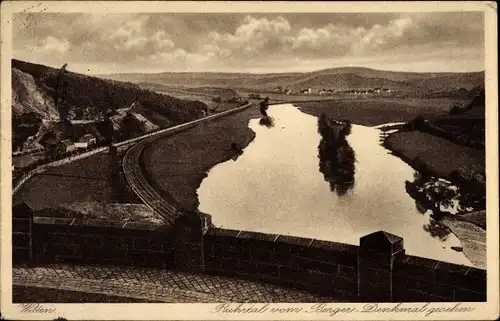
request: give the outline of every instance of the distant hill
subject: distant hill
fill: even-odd
[[[230,88],[218,87],[193,87],[171,86],[154,83],[144,83],[140,82],[142,83],[137,83],[141,88],[153,90],[157,92],[162,92],[174,94],[190,94],[211,97],[231,98],[235,97],[239,97],[239,94],[234,90]]]
[[[324,88],[336,90],[361,89],[384,87],[402,91],[431,93],[432,92],[452,91],[462,88],[469,90],[473,88],[484,84],[484,72],[456,73],[418,73],[385,71],[356,67],[343,67],[304,73],[277,73],[263,74],[241,73],[171,73],[167,72],[150,74],[119,74],[101,75],[105,78],[136,83],[159,84],[169,86],[245,88],[250,89],[271,89],[277,86],[294,90],[305,88],[319,89]]]

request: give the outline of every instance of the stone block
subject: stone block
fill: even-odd
[[[309,282],[314,289],[320,289],[331,290],[333,285],[334,277],[335,276],[331,273],[326,273],[315,271],[310,271],[309,274]]]
[[[437,296],[438,295],[429,294],[428,297],[428,302],[452,302],[453,300],[452,298]]]
[[[357,283],[356,279],[352,279],[339,277],[335,277],[333,281],[333,285],[332,287],[335,293],[347,293],[351,295],[356,295],[357,293]]]
[[[13,219],[12,224],[12,232],[30,232],[31,228],[31,224],[29,219]]]
[[[217,265],[218,269],[224,271],[228,271],[237,272],[241,270],[244,265],[245,264],[240,264],[240,261],[233,259],[220,258]]]
[[[22,263],[27,262],[31,260],[31,253],[29,249],[30,248],[19,248],[15,247],[13,248],[12,249],[12,259],[13,263]]]
[[[96,260],[96,262],[103,262],[106,258],[107,253],[106,253],[105,249],[101,246],[86,246],[83,250],[83,256],[86,257],[93,259],[91,260]]]
[[[136,250],[147,250],[149,242],[148,239],[144,238],[137,238],[135,239],[134,240],[134,247],[132,247]]]
[[[436,283],[430,285],[429,282],[421,282],[420,284],[421,290],[433,295],[448,298],[452,300],[454,296],[454,287],[449,285]]]
[[[486,271],[474,268],[471,267],[467,272],[465,276],[461,278],[457,285],[458,287],[475,291],[482,292],[486,293],[487,282]]]
[[[85,235],[85,242],[86,246],[103,246],[103,236],[101,235],[94,235],[88,234],[90,235]]]
[[[469,267],[466,266],[453,264],[445,262],[439,262],[436,266],[433,271],[434,275],[434,282],[437,283],[454,285],[455,284],[461,284],[465,278],[466,272],[468,271]]]
[[[366,250],[370,252],[383,253],[388,253],[391,255],[395,254],[404,250],[403,243],[403,239],[400,237],[384,231],[378,231],[365,236],[360,238],[360,250]]]
[[[307,283],[309,279],[309,271],[305,270],[301,270],[284,266],[280,266],[279,269],[279,280],[284,283],[293,284],[300,284]]]
[[[357,265],[357,247],[345,244],[330,242],[325,241],[313,240],[313,242],[309,245],[305,251],[299,255],[311,258],[321,261],[332,263],[342,263],[346,265]]]
[[[265,249],[253,248],[250,251],[250,261],[270,263],[268,262],[270,262],[273,251],[268,250],[270,249]]]
[[[277,249],[271,253],[269,262],[276,265],[291,266],[292,258],[294,256],[291,252],[284,250]]]
[[[105,248],[114,249],[126,249],[128,248],[128,244],[122,238],[114,236],[109,236],[111,237],[104,237],[103,240],[103,245]]]
[[[332,269],[336,269],[336,266],[314,260],[299,256],[291,256],[290,261],[290,267],[295,268],[302,270],[310,270],[323,272],[327,273],[331,273]]]
[[[275,265],[259,263],[258,263],[256,264],[255,265],[255,270],[256,274],[258,274],[262,276],[269,277],[273,279],[278,279],[279,277],[279,267]]]
[[[155,241],[157,240],[152,240],[150,239],[148,243],[148,248],[146,249],[153,251],[163,251],[164,249],[164,244],[161,242]]]
[[[353,279],[357,278],[357,273],[356,268],[351,266],[339,265],[338,268],[337,273],[336,275],[340,277],[346,278]]]
[[[276,251],[285,251],[297,254],[305,252],[307,247],[311,244],[313,240],[309,238],[305,238],[290,236],[278,235],[274,243]]]
[[[31,239],[30,235],[25,233],[13,233],[12,238],[12,246],[15,247],[30,247]]]
[[[480,292],[463,289],[459,288],[455,290],[455,295],[454,299],[455,301],[464,302],[485,302],[487,297],[485,292]]]
[[[238,257],[238,247],[235,245],[214,245],[213,247],[212,245],[214,256],[219,256],[225,258],[234,258]]]

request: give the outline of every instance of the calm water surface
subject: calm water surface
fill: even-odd
[[[405,180],[413,180],[414,170],[379,144],[380,129],[353,124],[351,134],[346,138],[356,155],[354,185],[344,193],[333,192],[319,169],[318,147],[321,137],[317,128],[318,118],[304,113],[291,104],[271,106],[268,114],[274,118],[274,127],[267,127],[259,124],[259,119],[252,119],[248,125],[256,134],[255,140],[247,146],[240,158],[222,163],[212,168],[198,190],[201,211],[211,214],[213,223],[218,227],[306,237],[358,245],[360,237],[379,230],[383,230],[403,237],[406,253],[461,264],[472,265],[462,254],[449,248],[460,243],[452,233],[443,239],[431,236],[423,227],[429,223],[429,215],[418,212],[413,199],[405,192]]]

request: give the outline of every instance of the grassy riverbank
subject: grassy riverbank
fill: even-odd
[[[198,203],[197,190],[208,170],[217,164],[228,160],[237,155],[239,150],[247,146],[256,135],[248,126],[249,120],[260,116],[257,108],[251,107],[245,111],[219,119],[215,121],[199,125],[191,129],[167,138],[158,140],[146,147],[143,156],[143,160],[149,176],[159,188],[168,193],[182,206],[187,209],[198,209]],[[232,148],[233,143],[236,148]]]
[[[418,170],[419,169],[417,163],[425,164],[427,170],[439,177],[448,178],[453,171],[460,171],[466,173],[485,173],[485,154],[484,150],[478,150],[456,144],[446,139],[418,131],[396,132],[385,139],[385,146]]]
[[[329,118],[338,120],[347,119],[353,123],[368,126],[373,126],[385,123],[407,121],[412,119],[419,115],[429,118],[433,118],[449,111],[455,102],[464,103],[468,101],[461,98],[448,97],[450,98],[434,98],[430,99],[418,98],[370,98],[348,99],[340,99],[322,102],[307,102],[294,104],[304,112],[316,116],[325,113]]]

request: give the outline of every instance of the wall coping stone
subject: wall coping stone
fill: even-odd
[[[449,273],[452,273],[465,275],[469,268],[468,266],[463,265],[459,265],[446,262],[439,262],[434,268],[434,270],[438,270]]]
[[[358,246],[349,244],[340,243],[328,241],[314,239],[312,243],[308,247],[315,248],[325,250],[334,250],[340,252],[345,252],[353,254],[357,254],[358,252]]]
[[[474,277],[486,277],[486,270],[468,266],[441,261],[420,257],[408,255],[404,255],[396,258],[395,263],[396,270],[400,265],[412,266],[420,268],[425,268],[429,270],[440,271],[448,273],[452,273],[464,275]]]
[[[486,278],[487,274],[486,270],[481,269],[473,267],[470,267],[465,274],[467,276],[468,276],[476,278]]]
[[[312,248],[330,251],[344,252],[352,254],[357,254],[358,246],[354,245],[321,240],[284,235],[256,232],[251,231],[227,229],[210,227],[205,233],[206,236],[211,236],[232,237],[238,239],[267,241],[273,243],[285,245],[302,246],[305,248]]]
[[[275,243],[296,245],[307,247],[313,242],[313,239],[309,238],[305,238],[292,236],[284,235],[277,235],[279,236],[275,239]]]
[[[398,265],[400,264],[405,265],[410,265],[420,267],[427,268],[431,270],[435,268],[439,262],[439,261],[431,259],[420,257],[408,255],[404,255],[406,256],[398,256],[393,264]]]
[[[238,239],[246,239],[251,240],[249,239],[263,241],[274,242],[277,237],[280,237],[276,234],[270,234],[258,232],[248,231],[246,231],[240,230],[236,237]]]
[[[205,233],[205,235],[214,236],[234,237],[236,237],[240,231],[238,230],[227,229],[215,228],[209,228]]]
[[[113,221],[85,218],[62,218],[56,217],[34,216],[34,224],[47,225],[54,225],[77,226],[99,227],[106,228],[129,229],[154,231],[167,229],[167,225],[160,223],[145,222],[127,221]]]

